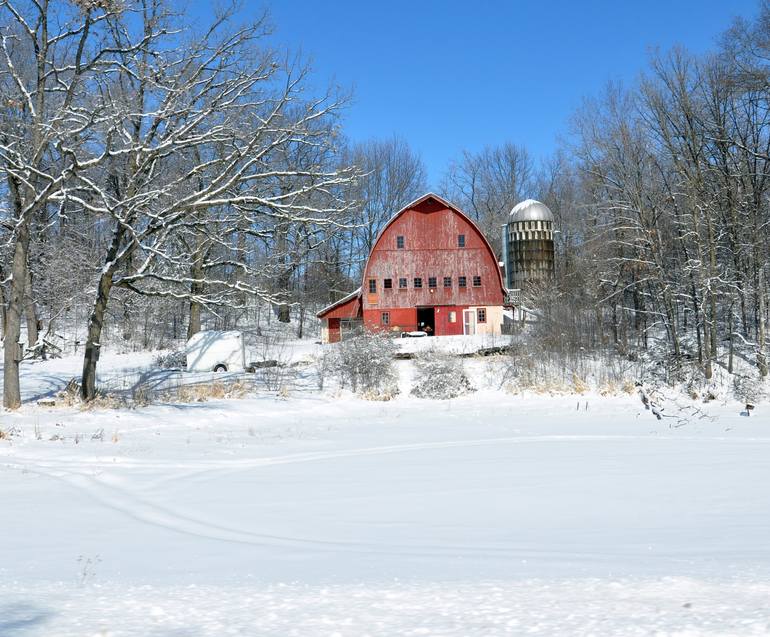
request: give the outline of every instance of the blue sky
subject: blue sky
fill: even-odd
[[[653,47],[666,49],[678,43],[697,53],[712,49],[735,15],[750,17],[757,13],[757,0],[574,0],[462,1],[414,0],[365,1],[277,0],[266,3],[276,29],[273,41],[311,58],[318,84],[333,81],[354,89],[354,101],[347,113],[345,131],[353,140],[400,135],[421,155],[428,167],[431,185],[435,185],[451,160],[460,156],[462,149],[477,150],[506,140],[525,145],[537,159],[551,154],[568,128],[569,118],[585,96],[598,94],[610,79],[632,82],[644,68]]]

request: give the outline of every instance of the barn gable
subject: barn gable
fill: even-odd
[[[360,318],[361,314],[361,304],[360,300],[361,294],[361,288],[358,289],[326,307],[317,313],[317,318]]]
[[[502,309],[506,294],[502,274],[494,251],[478,227],[459,209],[435,194],[428,193],[398,211],[383,227],[373,245],[364,268],[362,288],[321,311],[318,315],[325,323],[324,340],[333,341],[344,337],[344,330],[360,324],[369,331],[408,332],[418,330],[439,335],[451,335],[500,332],[503,319]]]
[[[392,217],[380,232],[369,255],[362,282],[362,306],[365,326],[369,329],[385,329],[397,331],[408,331],[424,327],[427,320],[435,333],[463,333],[462,312],[469,307],[503,307],[505,289],[497,259],[490,245],[478,227],[459,209],[435,194],[429,193],[406,206]],[[432,318],[421,321],[418,315],[420,307],[424,316],[430,313]],[[478,315],[484,319],[486,311]]]

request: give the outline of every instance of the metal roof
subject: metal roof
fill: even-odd
[[[554,215],[546,205],[538,201],[531,199],[527,199],[514,206],[510,213],[510,222],[529,221],[554,221]]]
[[[354,299],[361,294],[362,287],[357,288],[357,289],[319,311],[316,315],[319,318],[335,309],[336,308]]]

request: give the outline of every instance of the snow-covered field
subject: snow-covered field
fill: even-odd
[[[490,388],[453,401],[425,401],[402,395],[390,402],[367,402],[331,390],[321,394],[307,388],[280,398],[263,391],[247,399],[112,410],[49,409],[32,405],[0,417],[0,429],[14,434],[0,441],[0,636],[75,636],[368,635],[770,635],[770,417],[762,405],[747,419],[735,403],[700,405],[710,417],[654,419],[636,397],[510,395]],[[26,398],[42,396],[66,382],[77,363],[69,360],[25,366]],[[104,357],[105,372],[120,375],[147,365],[152,357]]]

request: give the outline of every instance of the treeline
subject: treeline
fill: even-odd
[[[756,369],[757,378],[767,377],[768,265],[770,251],[770,3],[762,1],[755,19],[734,22],[711,53],[697,57],[680,49],[654,54],[638,82],[630,86],[609,85],[602,95],[588,99],[574,116],[564,144],[551,160],[535,169],[525,149],[508,144],[466,156],[449,170],[442,192],[478,219],[495,246],[499,245],[499,227],[511,203],[529,195],[544,201],[556,215],[557,276],[552,285],[524,291],[524,303],[536,312],[538,344],[559,350],[563,356],[609,350],[631,359],[644,357],[666,369],[665,377],[673,382],[695,373],[708,382],[718,364],[733,374],[739,356]]]
[[[397,137],[350,144],[343,133],[347,93],[333,88],[320,93],[309,90],[310,68],[299,59],[270,47],[270,23],[264,16],[247,24],[235,5],[220,10],[206,26],[194,25],[167,0],[0,0],[0,287],[4,349],[4,406],[20,405],[18,341],[23,337],[33,353],[59,325],[82,326],[84,359],[81,393],[87,401],[96,395],[96,365],[102,345],[113,337],[150,346],[191,335],[206,325],[228,328],[264,323],[263,311],[279,322],[294,321],[301,337],[307,316],[358,286],[361,268],[381,226],[398,209],[429,189],[425,166],[408,142]],[[655,57],[638,86],[610,88],[575,115],[569,142],[552,159],[537,166],[525,148],[510,142],[460,156],[435,188],[478,222],[495,248],[500,248],[500,227],[514,203],[530,196],[544,201],[557,215],[557,279],[548,289],[526,290],[526,304],[541,315],[537,329],[563,346],[578,349],[613,348],[624,354],[651,350],[668,362],[696,361],[708,378],[715,363],[748,353],[764,376],[768,212],[770,7],[763,2],[757,20],[734,24],[715,53],[697,58],[679,50]]]
[[[107,319],[119,299],[123,313],[134,313],[136,305],[124,299],[138,296],[144,305],[185,304],[188,334],[200,329],[201,308],[241,308],[255,298],[279,305],[287,305],[286,281],[309,252],[351,223],[349,188],[358,172],[340,164],[337,143],[340,110],[347,98],[335,90],[312,96],[305,94],[308,69],[302,63],[270,49],[264,42],[268,27],[264,18],[244,25],[234,7],[220,11],[206,28],[194,28],[167,0],[116,1],[106,0],[50,1],[0,1],[0,162],[2,166],[4,338],[4,405],[15,408],[20,402],[18,378],[20,325],[25,317],[27,344],[37,343],[42,319],[52,320],[74,303],[87,308],[82,317],[87,325],[81,394],[87,401],[95,396],[96,368]]]
[[[627,88],[611,85],[601,97],[588,100],[574,119],[574,145],[570,148],[572,168],[562,174],[553,205],[574,211],[565,233],[563,251],[574,255],[562,270],[561,295],[570,298],[569,305],[584,311],[571,313],[571,324],[594,342],[610,342],[625,352],[655,349],[661,361],[677,365],[684,361],[698,362],[706,379],[712,378],[714,364],[722,364],[732,373],[736,354],[749,358],[762,378],[767,375],[766,349],[768,236],[770,179],[770,5],[763,1],[756,21],[737,21],[724,35],[716,52],[697,57],[679,49],[654,56],[638,84]]]

